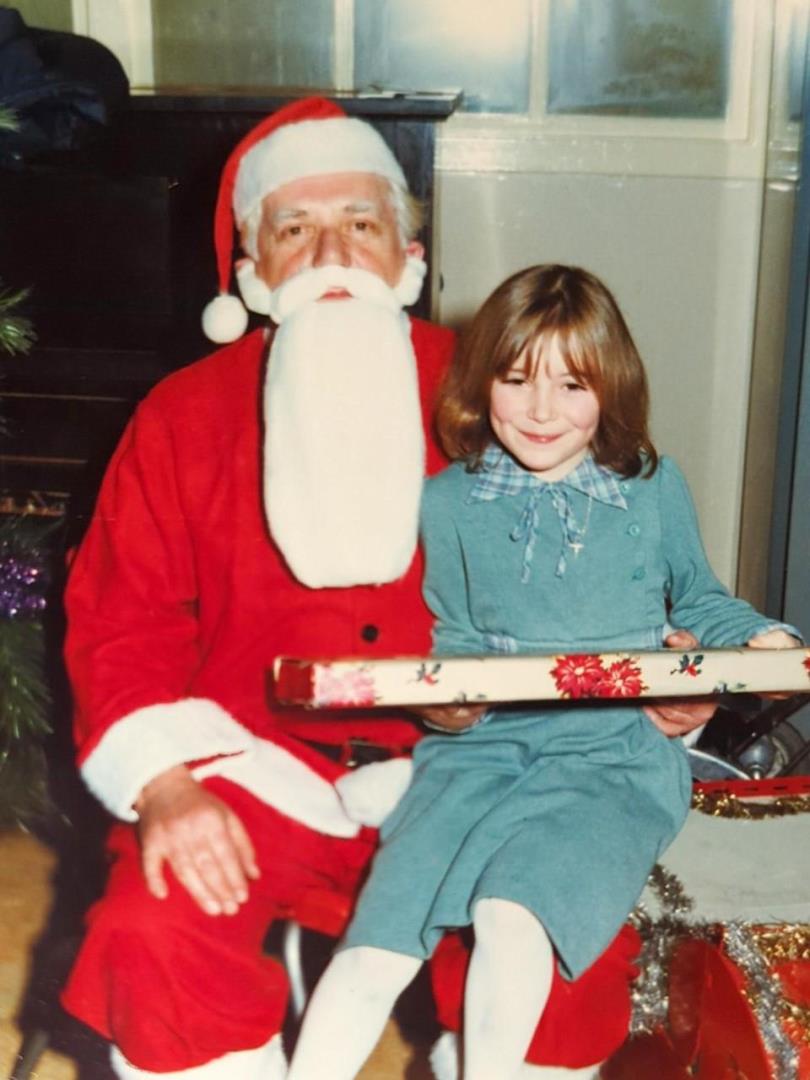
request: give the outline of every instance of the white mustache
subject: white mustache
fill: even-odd
[[[401,303],[395,292],[378,274],[358,268],[335,265],[304,269],[271,291],[269,313],[274,322],[279,324],[306,304],[319,301],[332,290],[345,290],[351,297],[375,303],[393,312],[400,311]]]

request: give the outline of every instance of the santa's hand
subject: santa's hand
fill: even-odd
[[[421,719],[426,726],[434,730],[450,733],[458,733],[478,724],[489,707],[487,704],[426,706],[412,709]]]
[[[388,761],[372,763],[347,773],[334,782],[348,817],[353,821],[366,826],[379,827],[396,806],[410,783],[412,772],[412,764],[409,758],[395,758]]]
[[[648,717],[662,733],[670,737],[685,736],[695,732],[695,739],[704,725],[711,719],[718,707],[717,701],[711,698],[692,697],[685,699],[665,699],[658,701],[651,701],[642,707]],[[665,640],[666,647],[683,651],[691,651],[699,647],[699,641],[690,631],[679,629],[669,634]]]
[[[252,843],[240,820],[226,804],[199,784],[183,765],[164,772],[144,787],[135,805],[139,820],[143,872],[149,892],[158,899],[165,899],[169,891],[164,874],[164,864],[168,863],[177,879],[202,909],[209,915],[235,914],[248,897],[248,879],[256,879],[260,876]]]

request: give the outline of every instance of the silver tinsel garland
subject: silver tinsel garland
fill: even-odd
[[[660,914],[654,917],[641,901],[629,918],[641,937],[642,947],[637,963],[640,973],[632,987],[633,1007],[630,1025],[630,1035],[650,1034],[657,1028],[666,1025],[668,1006],[668,989],[671,960],[676,945],[686,938],[700,938],[704,940],[718,941],[717,929],[706,924],[687,921],[686,916],[694,909],[693,901],[686,894],[678,878],[660,865],[656,865],[648,878],[648,887],[654,894],[660,907]]]
[[[781,985],[778,975],[772,971],[756,940],[756,936],[749,925],[733,921],[723,927],[723,945],[728,956],[746,978],[746,995],[754,1012],[763,1042],[774,1066],[774,1080],[798,1080],[798,1051],[783,1029],[784,1003]]]
[[[630,1027],[630,1035],[650,1034],[657,1028],[666,1027],[668,1008],[669,975],[673,953],[677,945],[686,939],[707,941],[722,948],[746,980],[746,995],[757,1022],[760,1036],[773,1065],[773,1080],[798,1080],[798,1051],[785,1031],[784,1022],[791,1014],[790,1005],[785,1000],[779,978],[758,942],[756,929],[750,924],[735,921],[721,926],[703,921],[690,921],[687,917],[694,907],[677,877],[659,865],[654,868],[648,883],[660,906],[660,915],[654,917],[641,902],[629,918],[642,938],[642,948],[638,963],[640,974],[633,987],[633,1011]],[[789,936],[796,928],[786,927],[785,931]]]

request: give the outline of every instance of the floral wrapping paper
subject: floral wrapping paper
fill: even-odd
[[[810,693],[810,648],[774,650],[736,649],[707,649],[682,653],[672,650],[590,654],[583,653],[530,655],[324,660],[280,657],[274,663],[274,697],[281,703],[320,709],[404,707],[471,702],[497,702],[672,697],[750,692]]]

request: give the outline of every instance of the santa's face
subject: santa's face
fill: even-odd
[[[258,234],[257,276],[272,290],[302,270],[332,265],[362,269],[378,275],[392,288],[400,279],[407,255],[422,256],[422,247],[417,241],[403,246],[390,196],[390,189],[387,180],[370,173],[339,173],[303,178],[284,185],[264,198],[262,205],[262,219]],[[339,291],[326,296],[339,298]]]

